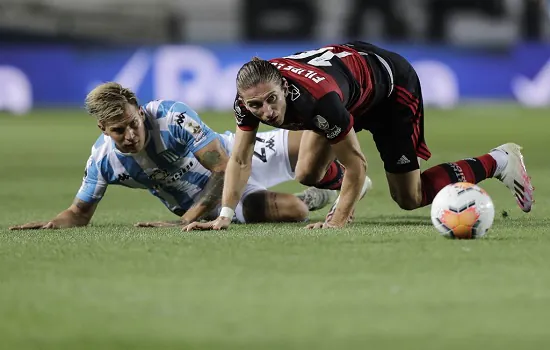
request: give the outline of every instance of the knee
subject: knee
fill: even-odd
[[[243,201],[243,213],[246,223],[273,222],[300,222],[306,220],[309,214],[307,205],[298,198],[290,194],[283,194],[272,192],[264,191],[248,195]]]
[[[287,204],[287,210],[285,210],[286,214],[285,216],[286,220],[283,221],[297,222],[301,222],[307,219],[309,215],[309,211],[307,205],[297,197],[293,197],[295,198]]]
[[[422,201],[421,195],[416,193],[392,193],[391,195],[393,200],[397,203],[400,208],[404,210],[413,210],[421,207]]]
[[[313,169],[304,167],[300,167],[298,166],[295,171],[295,179],[303,185],[308,186],[313,186],[319,183],[319,182],[322,178],[323,174],[320,174]]]

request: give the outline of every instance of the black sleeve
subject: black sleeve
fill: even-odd
[[[241,130],[248,131],[254,130],[258,128],[260,120],[253,115],[250,111],[248,111],[242,102],[237,96],[234,103],[234,113],[237,125]]]
[[[324,135],[330,143],[337,143],[343,139],[349,132],[353,126],[353,117],[346,109],[337,93],[333,91],[326,94],[320,99],[316,103],[314,110],[313,124],[316,129],[314,130]]]

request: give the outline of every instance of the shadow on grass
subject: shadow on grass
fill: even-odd
[[[357,224],[365,225],[398,226],[422,226],[431,225],[431,221],[430,218],[422,215],[419,215],[413,216],[414,215],[400,216],[384,215],[381,215],[368,218],[362,218],[354,222]]]

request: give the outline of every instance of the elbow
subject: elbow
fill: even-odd
[[[347,172],[356,174],[358,177],[366,175],[367,169],[368,169],[368,165],[366,160],[364,156],[359,156],[357,157],[356,157],[347,164],[343,164]]]
[[[368,165],[366,160],[365,157],[361,157],[361,159],[359,163],[359,166],[362,171],[365,175],[368,169]]]
[[[246,160],[245,158],[241,157],[231,157],[231,159],[237,166],[240,170],[247,170],[251,168],[251,160]]]

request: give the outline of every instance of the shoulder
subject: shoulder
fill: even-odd
[[[196,128],[198,124],[203,124],[203,123],[198,113],[185,103],[180,101],[166,100],[156,100],[148,103],[143,107],[151,123],[158,125],[158,129],[162,131],[169,131],[174,132],[178,129],[185,130],[191,132]]]
[[[182,113],[186,113],[191,115],[195,115],[198,117],[197,113],[188,105],[184,102],[171,100],[154,100],[146,104],[143,108],[148,115],[156,120],[166,118],[173,119],[177,119],[177,116]]]
[[[105,135],[101,134],[97,139],[91,149],[91,153],[86,164],[86,175],[91,174],[95,174],[99,173],[101,176],[105,177],[112,167],[109,160],[110,158],[110,154],[114,152],[114,147],[111,138]]]
[[[97,163],[104,159],[112,149],[112,141],[110,137],[102,134],[96,139],[96,141],[92,147],[91,152],[91,158]]]
[[[271,61],[280,71],[283,77],[292,82],[297,86],[306,91],[317,99],[329,92],[334,91],[341,95],[340,87],[337,82],[331,74],[320,67],[310,65],[301,61],[285,58],[278,58]]]

